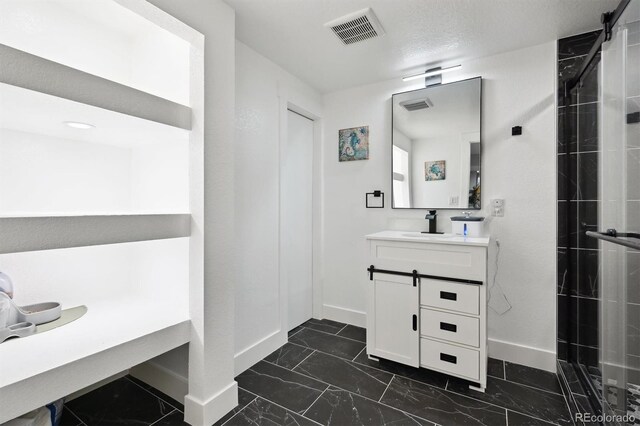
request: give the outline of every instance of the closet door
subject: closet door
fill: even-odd
[[[287,111],[287,145],[284,153],[281,174],[282,183],[281,206],[281,225],[283,265],[282,279],[286,280],[288,296],[288,325],[289,331],[312,317],[312,178],[313,156],[313,121],[292,111]]]

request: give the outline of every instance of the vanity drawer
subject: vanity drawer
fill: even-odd
[[[420,304],[426,306],[477,315],[479,314],[480,301],[479,300],[480,290],[478,286],[473,284],[456,283],[449,281],[422,278],[420,281]]]
[[[423,308],[420,312],[420,332],[423,336],[436,338],[475,347],[479,347],[479,319],[462,315],[447,313]]]
[[[419,274],[423,274],[460,279],[482,281],[486,280],[486,267],[487,251],[486,247],[414,241],[409,242],[405,241],[379,240],[374,239],[370,240],[370,258],[366,265],[374,265],[378,269],[383,269],[410,272],[415,269]]]
[[[420,363],[422,367],[438,370],[442,372],[449,373],[476,381],[479,379],[479,369],[480,355],[479,351],[465,348],[424,338],[421,338],[420,345]]]

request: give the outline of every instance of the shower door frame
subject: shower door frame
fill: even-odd
[[[624,230],[609,229],[603,232],[588,232],[589,236],[603,241],[601,278],[603,294],[601,327],[600,332],[604,415],[629,415],[630,383],[637,385],[637,372],[633,382],[629,381],[631,367],[629,357],[629,327],[628,304],[629,272],[627,268],[629,249],[640,250],[640,235],[636,229],[629,229],[628,211],[629,191],[629,141],[629,106],[629,89],[637,80],[637,73],[630,74],[629,50],[633,45],[629,45],[629,24],[637,24],[640,0],[633,0],[637,3],[631,8],[624,10],[619,21],[611,26],[612,36],[603,51],[603,67],[609,78],[601,83],[602,105],[600,112],[600,127],[603,155],[600,162],[600,189],[602,194],[606,194],[600,210],[602,229],[613,227]],[[632,394],[633,405],[637,410],[637,402]],[[611,333],[612,326],[622,333]]]
[[[612,34],[612,30],[632,0],[622,0],[614,11],[602,14],[603,30],[594,43],[577,74],[572,78],[564,82],[562,89],[562,104],[567,107],[571,104],[572,91],[577,87],[581,87],[584,80],[591,71],[598,65],[603,43],[610,40]],[[590,379],[585,367],[579,364],[573,359],[569,350],[568,355],[568,362],[572,364],[592,406],[596,411],[603,412],[603,406],[597,390]],[[571,137],[571,114],[567,113],[564,116],[564,140],[569,141]],[[565,171],[571,170],[570,153],[569,143],[564,143],[564,150]],[[571,201],[571,179],[565,179],[565,200],[568,206]],[[567,296],[565,310],[569,318],[576,317],[572,305]],[[566,281],[571,286],[573,282],[571,267],[568,267],[566,273]],[[567,230],[572,228],[572,217],[568,213],[565,217]],[[571,265],[573,255],[571,250],[567,250],[566,259],[567,265]],[[571,337],[571,321],[566,321],[566,335]],[[568,289],[570,294],[572,289]]]

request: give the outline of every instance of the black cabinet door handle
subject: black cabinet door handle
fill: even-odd
[[[412,318],[412,325],[413,331],[417,331],[417,315],[414,314]]]
[[[440,360],[454,364],[457,364],[457,357],[455,356],[443,353],[440,353]]]
[[[457,332],[457,325],[455,324],[448,323],[444,322],[440,322],[440,329],[443,330],[453,332]]]
[[[455,293],[443,291],[440,291],[440,298],[443,299],[455,301],[457,300],[457,294]]]

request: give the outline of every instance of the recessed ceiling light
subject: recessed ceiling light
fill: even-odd
[[[77,129],[82,129],[84,130],[88,129],[95,128],[95,126],[91,124],[87,123],[71,121],[66,121],[63,123],[69,127],[71,127]]]

